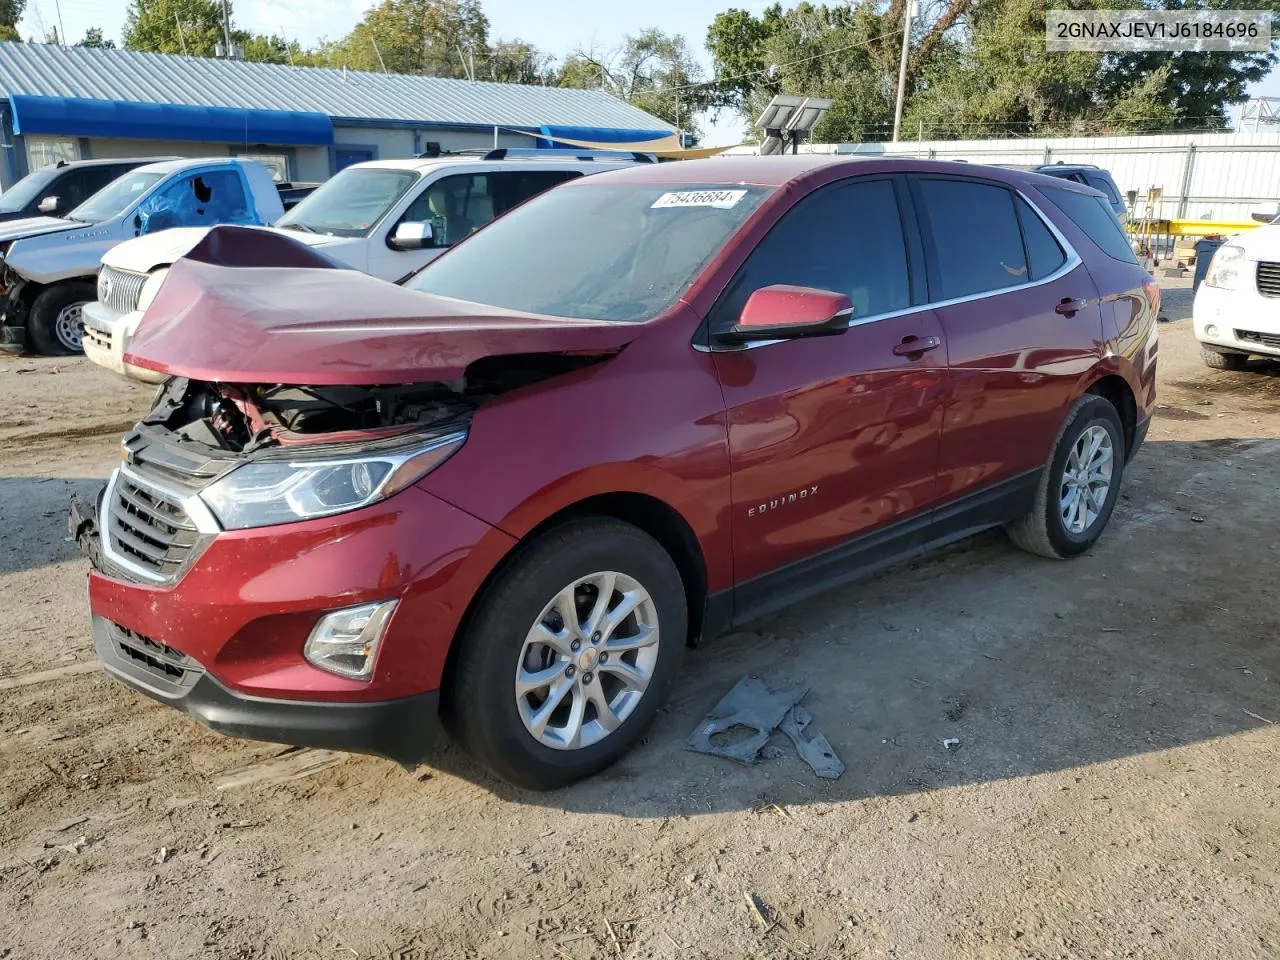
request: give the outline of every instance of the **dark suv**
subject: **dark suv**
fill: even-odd
[[[150,414],[129,433],[95,519],[73,506],[71,529],[94,559],[89,589],[96,649],[106,669],[127,684],[230,734],[422,759],[437,717],[489,768],[518,785],[553,788],[603,768],[636,742],[673,685],[686,644],[990,527],[1004,526],[1017,546],[1049,559],[1079,556],[1103,533],[1154,408],[1158,293],[1099,192],[1067,181],[995,168],[918,160],[779,156],[721,158],[646,165],[580,178],[536,196],[462,240],[400,287],[360,274],[277,232],[218,226],[170,270],[136,331],[128,361],[167,376]]]
[[[74,161],[60,161],[54,166],[44,168],[30,173],[0,195],[0,222],[36,216],[60,216],[71,210],[117,178],[137,167],[164,158],[134,158],[122,159]]]
[[[1089,164],[1071,165],[1060,163],[1042,165],[1030,168],[1034,172],[1078,183],[1096,189],[1105,196],[1111,208],[1123,223],[1127,218],[1127,208],[1122,194],[1108,170]]]

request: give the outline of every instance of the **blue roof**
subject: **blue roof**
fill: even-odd
[[[0,42],[0,96],[53,98],[322,114],[334,120],[377,121],[447,126],[572,127],[595,131],[614,129],[671,133],[671,125],[602,91],[470,81],[397,74],[383,74],[78,47]]]

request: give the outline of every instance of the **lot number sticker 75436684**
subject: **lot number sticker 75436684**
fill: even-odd
[[[725,209],[733,208],[746,194],[747,190],[699,190],[695,191],[666,192],[652,204],[652,208],[697,207],[711,207]]]

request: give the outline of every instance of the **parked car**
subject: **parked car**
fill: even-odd
[[[0,224],[0,256],[4,257],[0,281],[6,295],[1,331],[7,344],[26,344],[44,354],[76,353],[83,347],[83,306],[94,299],[96,274],[103,254],[122,240],[186,224],[267,224],[284,214],[279,195],[267,169],[256,161],[239,158],[167,160],[139,166],[96,193],[62,217],[38,217]]]
[[[1203,363],[1215,369],[1243,370],[1251,354],[1280,359],[1280,224],[1256,227],[1232,238],[1214,253],[1203,280],[1196,291],[1193,306],[1193,330],[1200,345]]]
[[[636,163],[637,154],[498,149],[492,151],[362,163],[341,170],[278,221],[276,227],[340,263],[388,281],[402,281],[460,239],[512,207],[547,188],[578,177]],[[131,339],[170,265],[201,241],[208,227],[169,231],[119,245],[104,255],[100,282],[108,292],[86,307],[86,354],[97,364],[134,379],[158,383],[162,375],[125,362]]]
[[[31,172],[14,184],[0,196],[0,222],[30,217],[62,215],[71,210],[115,179],[139,166],[171,158],[137,158],[75,161],[60,161],[55,165]]]
[[[1060,161],[1052,164],[1030,165],[1005,165],[1010,169],[1024,170],[1071,181],[1096,189],[1103,194],[1112,210],[1123,224],[1128,219],[1128,209],[1122,194],[1109,171],[1092,164],[1070,164]]]
[[[1082,554],[1103,532],[1154,409],[1157,293],[1100,194],[1075,184],[993,168],[915,160],[780,156],[722,158],[633,168],[561,185],[494,221],[399,287],[345,269],[274,232],[217,228],[171,269],[132,345],[132,362],[170,377],[148,415],[129,434],[97,511],[73,504],[70,528],[95,560],[88,585],[96,650],[108,672],[132,687],[233,735],[381,754],[410,764],[425,757],[440,718],[487,768],[523,787],[553,788],[600,770],[635,743],[672,687],[686,644],[989,527],[1004,525],[1018,546],[1048,558]]]

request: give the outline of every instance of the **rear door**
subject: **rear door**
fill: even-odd
[[[755,615],[831,581],[858,563],[860,535],[889,530],[898,522],[924,511],[935,500],[946,356],[941,325],[931,309],[913,306],[923,299],[923,284],[913,284],[914,223],[904,214],[905,180],[893,177],[869,177],[842,181],[819,189],[794,205],[756,247],[709,315],[711,332],[732,326],[752,291],[773,284],[792,284],[848,293],[855,307],[851,329],[839,336],[754,344],[748,349],[711,347],[727,408],[732,474],[732,530],[738,616]],[[910,533],[880,543],[881,553],[913,551],[919,541]],[[927,349],[906,353],[904,345],[915,341]]]
[[[945,332],[949,353],[949,392],[943,424],[939,478],[941,496],[951,499],[998,486],[1017,497],[1045,462],[1079,379],[1100,356],[1102,330],[1097,290],[1087,270],[1062,236],[1018,193],[1002,183],[962,177],[918,175],[911,177],[923,234],[931,298]]]

